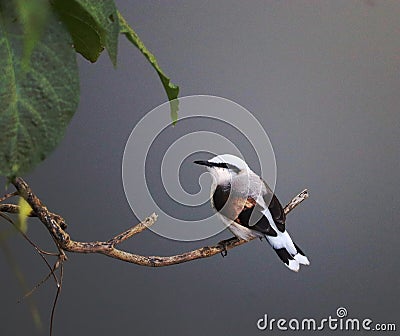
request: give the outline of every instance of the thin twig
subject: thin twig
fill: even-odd
[[[52,276],[52,272],[50,272],[41,280],[32,288],[20,298],[17,302],[17,303],[21,303],[22,301],[30,296],[44,283]]]
[[[52,308],[51,313],[49,331],[50,336],[52,336],[54,320],[56,306],[59,298],[62,287],[63,281],[64,269],[64,265],[63,261],[65,260],[65,254],[63,253],[59,258],[55,264],[53,270],[53,274],[59,267],[60,269],[60,279],[58,283],[57,281],[57,289]]]
[[[14,251],[8,246],[7,237],[2,236],[0,232],[0,249],[5,256],[5,258],[13,272],[23,292],[25,292],[29,290],[26,280],[25,276],[19,265],[17,260],[14,255]],[[31,313],[31,317],[38,331],[42,331],[43,326],[40,314],[38,309],[33,299],[34,298],[28,298],[27,302]],[[13,229],[13,234],[16,231]]]
[[[20,208],[18,205],[14,204],[0,204],[0,212],[4,212],[8,213],[17,214],[20,212]],[[35,213],[32,210],[28,215],[28,217],[37,217]]]
[[[15,223],[9,216],[1,212],[0,213],[0,217],[4,218],[6,220],[13,225],[16,230],[20,233],[29,244],[33,246],[36,251],[45,263],[47,267],[48,267],[56,282],[58,282],[58,281],[53,271],[51,266],[47,260],[44,256],[44,255],[57,256],[59,255],[51,252],[48,252],[41,249],[23,232]]]
[[[310,197],[307,189],[305,189],[296,196],[286,205],[284,209],[285,215],[289,213],[295,208],[304,200]]]
[[[17,190],[16,192],[9,193],[4,195],[5,196],[0,197],[0,202],[2,202],[7,199],[12,197],[18,195],[18,194]]]
[[[142,222],[109,240],[108,243],[113,246],[122,242],[130,238],[134,235],[139,233],[149,228],[157,220],[157,216],[154,212],[150,217],[147,218]]]

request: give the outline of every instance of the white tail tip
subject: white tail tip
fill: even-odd
[[[297,253],[294,257],[294,258],[299,264],[306,265],[310,265],[310,262],[307,257],[302,255],[299,253]]]
[[[298,272],[300,268],[299,262],[298,261],[294,259],[295,260],[289,260],[289,264],[284,263],[289,269],[295,272]]]

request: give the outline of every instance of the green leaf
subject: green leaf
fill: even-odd
[[[22,26],[22,29],[25,35],[24,40],[23,54],[22,61],[22,66],[27,72],[29,65],[29,60],[34,48],[36,44],[39,40],[47,19],[49,12],[49,5],[48,1],[44,0],[14,0],[16,5],[17,13],[19,20]]]
[[[117,60],[117,56],[119,29],[119,24],[116,6],[113,0],[52,0],[52,4],[59,14],[61,19],[67,27],[73,39],[75,50],[91,62],[95,62],[105,47],[113,64],[116,67]]]
[[[126,21],[118,11],[119,22],[120,24],[120,33],[125,35],[128,40],[137,47],[150,63],[159,75],[160,79],[165,90],[170,103],[171,117],[173,124],[176,124],[178,118],[179,102],[177,99],[179,92],[179,87],[172,83],[160,67],[155,57],[146,47],[134,30],[130,27]]]
[[[53,12],[49,12],[48,19],[41,38],[37,43],[31,57],[31,65],[27,72],[22,71],[23,48],[24,34],[19,24],[15,19],[15,12],[8,1],[0,1],[0,71],[1,75],[0,88],[0,174],[9,177],[24,174],[31,170],[49,154],[58,144],[62,138],[65,130],[77,107],[79,96],[79,81],[76,54],[72,47],[69,34]]]

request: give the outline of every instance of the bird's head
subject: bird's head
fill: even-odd
[[[216,184],[224,184],[229,183],[232,178],[237,175],[244,172],[248,172],[249,168],[245,161],[236,156],[229,154],[225,154],[221,155],[218,155],[207,161],[194,161],[195,164],[206,166],[208,170],[211,174],[215,180]]]

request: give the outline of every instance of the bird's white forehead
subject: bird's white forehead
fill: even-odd
[[[245,161],[238,157],[234,155],[230,154],[223,154],[221,155],[215,156],[215,157],[209,160],[209,162],[219,163],[223,162],[226,163],[231,164],[239,168],[240,170],[247,169],[249,168]]]

